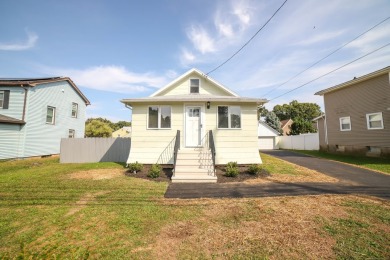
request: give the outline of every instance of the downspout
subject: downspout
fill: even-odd
[[[24,103],[23,108],[22,119],[24,122],[25,118],[26,108],[27,98],[28,88],[23,87],[23,85],[21,85],[21,88],[23,88],[25,92],[24,93]]]
[[[326,111],[325,100],[325,96],[324,99],[324,108],[325,112],[324,119],[325,135],[325,141],[328,149],[328,135],[327,122]]]
[[[129,156],[127,160],[126,163],[126,167],[125,165],[126,169],[129,165],[127,162],[128,160],[129,162],[130,157],[131,147],[131,139],[133,138],[130,138],[130,147]],[[132,107],[125,103],[125,107],[131,110],[132,110]],[[132,123],[131,126],[133,127]]]
[[[18,158],[22,158],[25,157],[24,154],[25,134],[26,129],[25,128],[24,129],[25,125],[21,125],[19,126],[19,130],[18,147],[17,146],[18,153]],[[28,92],[28,88],[23,86],[23,84],[21,84],[20,87],[24,89],[24,98],[22,116],[22,121],[24,121],[25,123],[26,113],[27,98]],[[23,134],[22,132],[23,129]],[[22,138],[22,143],[21,141]],[[24,147],[21,147],[22,146]]]

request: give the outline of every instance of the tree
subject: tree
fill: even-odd
[[[86,122],[85,135],[87,137],[111,137],[111,135],[113,131],[109,124],[105,122],[103,122],[99,120],[89,120],[87,124]]]
[[[259,107],[258,105],[257,111],[258,119],[259,121],[261,117],[265,117],[268,113],[269,112],[265,107],[264,105],[260,105]]]
[[[120,129],[125,126],[131,126],[131,122],[123,121],[119,121],[116,123],[114,123],[107,119],[105,118],[100,117],[96,118],[88,118],[86,121],[86,125],[92,121],[95,120],[108,124],[112,130],[113,131],[119,130]]]
[[[274,112],[270,111],[266,114],[265,119],[265,121],[267,124],[268,125],[277,131],[281,134],[282,133],[281,124],[279,119]]]
[[[113,130],[115,131],[120,129],[126,126],[131,126],[131,122],[123,121],[119,121],[116,123],[114,123],[115,128]]]
[[[291,130],[290,135],[295,135],[303,133],[316,132],[316,131],[312,124],[312,120],[316,117],[320,116],[322,112],[321,111],[320,106],[314,103],[300,103],[294,100],[288,104],[276,105],[273,109],[273,111],[280,120],[292,119],[294,123],[291,127],[292,131]]]

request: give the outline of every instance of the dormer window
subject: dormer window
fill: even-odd
[[[198,94],[199,92],[200,84],[200,80],[198,79],[190,79],[190,93],[193,94]]]

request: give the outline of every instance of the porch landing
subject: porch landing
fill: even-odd
[[[199,148],[183,148],[178,151],[175,171],[171,179],[173,183],[217,183],[217,176],[216,178],[214,167],[210,150],[202,147]]]

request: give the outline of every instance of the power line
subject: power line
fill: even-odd
[[[341,46],[327,55],[311,65],[309,67],[302,71],[297,74],[280,85],[274,88],[265,94],[263,95],[266,96],[271,93],[278,88],[284,85],[297,77],[308,70],[316,65],[322,61],[335,53],[347,45],[356,40],[362,36],[375,28],[386,21],[390,19],[390,16],[375,25],[369,29],[359,35],[353,39],[346,43]]]
[[[245,47],[254,39],[257,35],[272,19],[279,11],[285,4],[288,0],[285,0],[283,3],[274,13],[267,21],[252,37],[237,51],[234,54],[221,64],[212,70],[205,74],[208,75],[221,67],[228,62],[235,56]]]
[[[309,84],[317,80],[334,72],[355,62],[365,57],[390,45],[390,43],[387,43],[381,47],[374,50],[356,59],[341,66],[335,69],[320,76],[310,81],[299,86],[284,93],[278,96],[273,98],[270,100],[268,101],[272,101],[280,97],[292,92]]]

